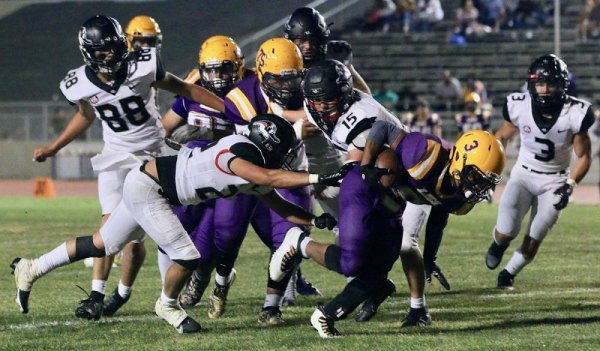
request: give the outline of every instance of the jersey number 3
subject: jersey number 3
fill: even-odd
[[[555,156],[555,147],[554,143],[550,140],[549,139],[537,138],[536,136],[535,141],[536,142],[544,145],[548,148],[540,150],[540,154],[535,154],[535,159],[538,160],[546,162],[551,161]]]
[[[135,95],[120,100],[118,101],[124,113],[124,116],[120,114],[118,108],[110,104],[101,105],[96,107],[101,119],[106,122],[109,127],[115,132],[122,132],[130,129],[129,128],[126,121],[133,125],[138,126],[144,124],[150,117],[150,115],[146,109],[142,97]]]

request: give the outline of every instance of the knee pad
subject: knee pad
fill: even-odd
[[[343,274],[341,271],[340,258],[341,260],[341,248],[335,245],[331,245],[326,249],[325,254],[325,264],[327,268],[338,273]]]
[[[75,243],[76,246],[75,257],[72,262],[86,258],[91,257],[103,257],[107,255],[104,249],[99,249],[94,245],[92,236],[85,236],[83,237],[77,237]]]
[[[196,269],[200,264],[200,258],[195,258],[197,259],[188,260],[186,260],[176,259],[172,261],[187,269],[192,271]]]

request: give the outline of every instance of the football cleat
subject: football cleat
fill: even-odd
[[[315,330],[317,330],[321,338],[335,338],[341,336],[340,332],[334,327],[334,319],[326,315],[323,309],[323,306],[318,306],[311,316],[311,324]]]
[[[13,274],[15,278],[16,288],[17,286],[16,302],[19,306],[22,313],[26,314],[29,310],[29,299],[30,293],[33,283],[38,277],[35,272],[37,271],[37,260],[24,259],[17,257],[12,262],[10,265]]]
[[[104,294],[94,291],[88,294],[85,289],[78,285],[75,285],[80,289],[88,296],[85,300],[81,300],[79,305],[75,311],[75,317],[91,320],[98,320],[102,317],[103,313],[103,306]]]
[[[270,325],[280,325],[286,322],[283,320],[281,311],[279,307],[264,307],[261,311],[258,318],[258,324],[269,326]]]
[[[486,259],[486,266],[490,269],[494,269],[501,263],[503,255],[510,244],[500,245],[493,241],[489,248],[487,252]]]
[[[236,276],[236,270],[232,268],[232,272],[230,280],[228,284],[224,286],[216,285],[209,297],[208,304],[208,318],[213,319],[220,318],[224,313],[227,302],[227,298],[228,292],[230,288],[233,284],[235,280]]]
[[[435,261],[429,263],[425,263],[425,277],[427,282],[430,283],[432,282],[432,276],[435,277],[446,290],[451,290],[450,285],[449,283],[442,272],[440,267],[437,265]]]
[[[297,264],[301,261],[302,257],[299,246],[300,246],[301,241],[308,235],[298,228],[292,228],[286,235],[281,245],[272,255],[269,265],[269,273],[270,277],[273,281],[278,282],[282,280],[288,272],[292,270],[296,264]]]
[[[90,297],[86,298],[88,299],[81,300],[79,305],[75,311],[75,317],[91,320],[98,320],[102,317],[103,313],[103,301],[95,301]]]
[[[115,288],[112,294],[105,299],[103,306],[103,316],[112,316],[126,303],[127,303],[131,295],[129,295],[124,299],[118,292],[118,288]]]
[[[510,274],[506,269],[504,269],[499,273],[497,281],[497,288],[499,289],[514,290],[514,285],[513,287],[515,275]]]
[[[432,321],[431,317],[426,307],[420,308],[410,308],[410,309],[401,326],[401,328],[415,326],[421,327],[431,325]]]
[[[201,326],[196,321],[189,317],[183,308],[178,304],[171,306],[163,304],[159,297],[155,305],[155,313],[166,321],[171,325],[176,328],[177,332],[182,334],[187,333],[194,333],[202,331]]]
[[[381,288],[377,290],[368,298],[364,302],[360,310],[354,319],[358,322],[365,322],[370,320],[377,312],[378,308],[385,299],[393,294],[396,290],[395,284],[392,280],[388,279]]]
[[[208,276],[208,279],[203,278],[200,272],[194,271],[179,298],[179,302],[184,309],[190,308],[198,304],[205,290],[210,282],[210,276]]]
[[[299,270],[298,272],[296,286],[296,292],[301,295],[304,296],[322,296],[321,291],[308,281],[304,277]]]

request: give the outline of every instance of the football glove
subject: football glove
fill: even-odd
[[[353,58],[351,45],[346,41],[329,41],[327,44],[327,50],[328,58],[336,60],[341,62],[345,65],[351,64]]]
[[[331,230],[337,225],[337,221],[333,216],[328,213],[324,213],[319,216],[313,219],[313,225],[320,229],[326,229]]]
[[[365,180],[369,186],[372,186],[378,184],[380,179],[382,176],[391,174],[393,172],[389,169],[385,168],[380,168],[373,165],[364,165],[360,167],[360,170],[363,180]]]
[[[346,175],[358,162],[350,162],[345,164],[335,172],[327,174],[320,174],[318,177],[318,183],[323,185],[330,186],[340,186],[341,181]]]
[[[568,205],[569,199],[573,191],[573,187],[577,184],[572,179],[568,179],[566,183],[556,190],[555,190],[554,194],[558,201],[554,203],[554,208],[559,211],[563,209]]]

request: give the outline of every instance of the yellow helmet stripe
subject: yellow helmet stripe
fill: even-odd
[[[420,180],[425,177],[425,176],[433,166],[438,156],[441,149],[441,145],[434,141],[428,139],[426,153],[423,159],[414,166],[408,169],[410,176],[416,180]]]
[[[247,121],[250,121],[251,118],[257,115],[256,111],[244,93],[238,88],[235,88],[228,93],[228,98],[232,101],[239,111],[242,118]]]

